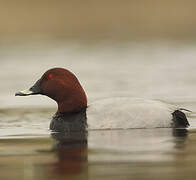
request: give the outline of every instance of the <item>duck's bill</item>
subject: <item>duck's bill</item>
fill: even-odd
[[[20,91],[16,93],[15,92],[15,96],[26,96],[40,94],[41,93],[40,86],[40,80],[38,80],[31,88],[26,90]]]
[[[29,90],[29,89],[21,91],[20,91],[16,93],[15,92],[15,96],[24,96],[33,95],[34,93],[34,92]]]

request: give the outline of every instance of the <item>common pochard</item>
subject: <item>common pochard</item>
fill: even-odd
[[[50,129],[60,131],[79,131],[87,129],[87,123],[89,129],[117,129],[140,128],[147,128],[180,127],[188,127],[189,123],[184,112],[182,112],[182,109],[174,105],[168,104],[160,101],[154,100],[148,100],[137,98],[110,98],[98,101],[87,106],[87,97],[84,90],[75,75],[71,72],[63,68],[54,68],[45,72],[42,76],[31,88],[27,90],[21,91],[15,94],[17,96],[22,96],[35,95],[39,94],[48,96],[58,103],[58,109],[52,120],[50,125]]]

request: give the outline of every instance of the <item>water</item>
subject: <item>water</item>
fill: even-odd
[[[196,107],[195,83],[196,51],[194,43],[161,41],[131,42],[58,42],[34,42],[30,41],[12,46],[1,46],[0,50],[1,64],[0,78],[1,84],[0,93],[0,179],[7,179],[101,179],[182,179],[186,178],[191,179],[196,176],[194,168],[196,164],[195,129],[196,125],[194,111],[189,117],[191,126],[188,131],[180,130],[176,132],[171,129],[148,129],[110,130],[89,131],[87,139],[88,144],[75,142],[71,144],[55,138],[48,129],[50,120],[56,109],[56,103],[44,96],[22,97],[14,97],[15,92],[29,87],[48,69],[54,67],[63,67],[71,70],[76,74],[88,95],[89,104],[95,100],[110,97],[143,97],[163,100],[174,104],[178,104],[185,108],[195,111]]]
[[[17,137],[6,139],[1,138],[0,142],[1,146],[0,151],[1,179],[57,179],[101,179],[157,179],[177,179],[191,178],[195,176],[195,169],[194,167],[196,162],[195,155],[195,134],[183,132],[173,133],[171,129],[147,129],[143,130],[139,129],[134,130],[102,131],[95,131],[89,132],[88,139],[88,146],[83,145],[74,147],[59,145],[49,137],[37,137],[32,138],[28,137],[22,139]]]

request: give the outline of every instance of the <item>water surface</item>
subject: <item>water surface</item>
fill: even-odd
[[[195,171],[196,159],[196,135],[195,130],[196,124],[195,120],[196,98],[195,72],[196,64],[196,49],[193,43],[180,43],[160,41],[150,42],[101,42],[97,43],[87,42],[53,42],[45,44],[41,42],[20,44],[12,47],[1,46],[0,52],[1,62],[0,80],[2,85],[0,89],[0,168],[0,179],[99,179],[193,179],[196,175]],[[147,129],[107,130],[89,131],[83,142],[73,141],[69,142],[63,138],[56,138],[49,130],[49,123],[56,110],[56,103],[46,97],[39,96],[27,97],[14,97],[15,92],[29,87],[40,77],[43,72],[52,67],[61,67],[68,68],[76,74],[88,95],[89,104],[95,100],[110,97],[142,97],[163,100],[194,111],[188,116],[191,126],[188,131],[182,130],[175,131],[167,128]]]

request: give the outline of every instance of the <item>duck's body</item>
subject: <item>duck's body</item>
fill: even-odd
[[[88,125],[89,129],[119,129],[124,128],[122,129],[131,128],[145,128],[168,127],[172,127],[172,114],[178,107],[158,101],[148,100],[136,98],[112,98],[98,101],[90,105],[87,111]]]
[[[74,74],[69,71],[62,68],[55,68],[50,70],[49,70],[37,81],[33,87],[26,91],[22,91],[15,94],[23,96],[26,95],[40,94],[45,95],[53,99],[57,102],[58,106],[58,110],[51,123],[50,129],[60,131],[78,131],[86,129],[86,115],[87,119],[88,129],[117,129],[140,128],[150,128],[181,127],[185,127],[190,126],[184,113],[176,106],[159,101],[153,100],[148,100],[137,98],[113,98],[101,100],[91,104],[87,107],[87,100],[86,95],[82,87],[77,79]]]
[[[179,126],[181,127],[185,127],[189,125],[187,120],[184,118],[184,123],[175,123],[175,115],[179,116],[179,111],[183,114],[178,106],[173,105],[156,100],[149,100],[138,98],[130,98],[122,97],[120,98],[110,98],[102,100],[96,102],[91,104],[87,110],[88,126],[89,129],[116,129],[139,128],[162,128]]]

